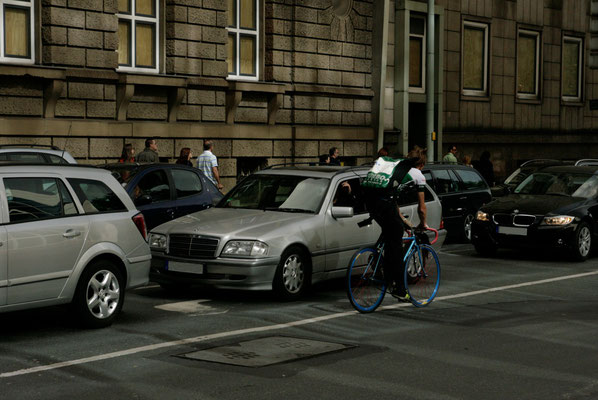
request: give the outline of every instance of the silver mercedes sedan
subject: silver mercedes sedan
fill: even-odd
[[[280,298],[287,300],[297,299],[315,282],[344,276],[349,262],[355,251],[363,246],[375,244],[380,234],[380,228],[375,222],[361,229],[357,224],[369,217],[363,201],[360,180],[369,172],[366,167],[300,166],[296,165],[265,169],[246,177],[229,192],[216,207],[182,217],[154,228],[150,234],[149,241],[152,252],[150,279],[167,289],[196,284],[229,289],[274,290]],[[427,223],[434,228],[441,228],[442,212],[440,201],[432,189],[426,187]],[[415,192],[413,197],[407,196],[401,205],[401,213],[416,225],[418,221]],[[447,231],[440,229],[440,237],[435,247],[442,246]]]

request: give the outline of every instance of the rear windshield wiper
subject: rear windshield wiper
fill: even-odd
[[[270,207],[266,207],[262,210],[267,211],[278,211],[283,212],[302,213],[314,213],[314,211],[305,209],[295,208],[290,208]]]

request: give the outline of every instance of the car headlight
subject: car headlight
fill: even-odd
[[[489,214],[482,211],[478,211],[476,215],[476,219],[480,221],[489,221]]]
[[[268,252],[268,245],[262,242],[258,241],[232,240],[227,243],[222,251],[221,256],[255,257],[266,256]]]
[[[543,224],[548,225],[556,225],[561,226],[570,224],[575,218],[571,216],[561,215],[559,216],[550,216],[544,217],[543,222]]]
[[[148,242],[151,249],[162,250],[166,250],[167,244],[167,236],[165,235],[154,233],[150,233]]]

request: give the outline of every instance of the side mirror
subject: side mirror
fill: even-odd
[[[333,206],[331,210],[331,211],[333,218],[337,219],[344,218],[350,218],[354,216],[354,211],[352,207],[339,207]]]
[[[134,204],[137,206],[141,206],[149,204],[151,204],[153,200],[152,199],[151,195],[147,194],[145,194],[135,199]]]

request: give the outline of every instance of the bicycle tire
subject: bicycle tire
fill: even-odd
[[[347,270],[347,295],[352,306],[361,313],[369,313],[374,311],[381,304],[386,292],[386,284],[380,262],[381,258],[377,248],[364,248],[357,251],[352,257]]]
[[[428,305],[433,301],[437,294],[439,289],[441,272],[437,254],[431,246],[425,244],[421,244],[411,252],[405,262],[404,283],[413,305],[417,307],[423,307]],[[423,269],[419,268],[423,259]]]

